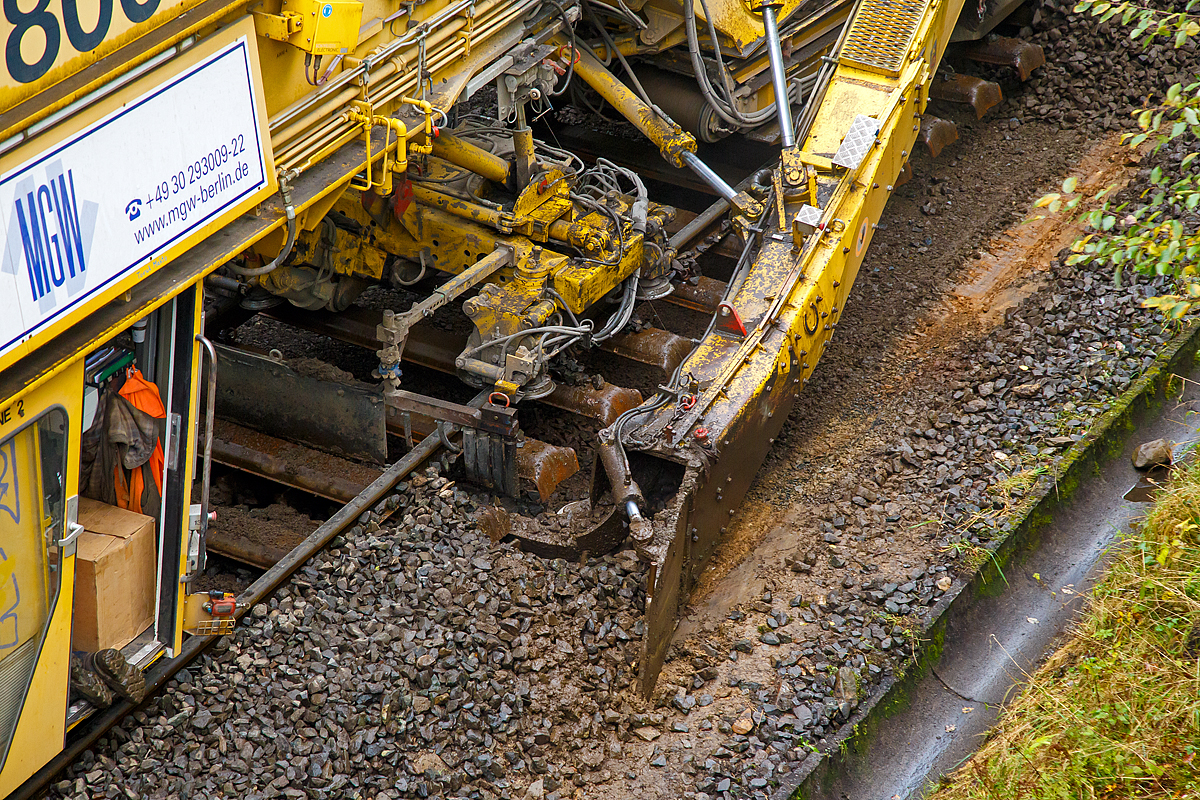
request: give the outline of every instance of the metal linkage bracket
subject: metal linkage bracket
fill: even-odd
[[[412,413],[466,428],[508,437],[516,438],[519,432],[517,409],[489,402],[479,408],[455,403],[402,390],[399,390],[387,398],[387,404],[404,413]]]
[[[718,313],[715,328],[719,331],[739,339],[744,339],[749,334],[736,308],[730,302],[721,302],[718,307]]]
[[[495,250],[475,264],[452,278],[406,312],[398,314],[390,310],[384,310],[382,323],[376,327],[376,337],[383,346],[377,354],[381,359],[380,377],[384,379],[384,393],[386,397],[399,389],[399,366],[410,329],[418,323],[431,316],[439,309],[489,279],[494,273],[515,263],[515,251],[510,245],[498,244]]]
[[[462,427],[464,465],[471,480],[514,497],[518,496],[517,450],[520,445],[521,434],[516,409],[509,406],[507,396],[495,392],[479,407],[463,405],[399,390],[387,396],[387,403],[405,414],[416,414]],[[503,403],[491,402],[499,397],[503,399]]]

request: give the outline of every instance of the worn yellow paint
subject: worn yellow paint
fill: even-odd
[[[669,119],[665,119],[644,103],[637,95],[618,79],[598,60],[585,50],[579,50],[579,59],[575,66],[575,74],[589,85],[654,143],[667,161],[677,167],[684,166],[683,156],[685,152],[695,152],[697,146],[695,138]],[[565,38],[560,36],[558,42],[565,45]]]
[[[758,45],[764,33],[761,15],[751,10],[748,3],[743,0],[711,0],[707,4],[724,50],[739,56],[745,56]],[[707,39],[705,10],[698,0],[652,0],[646,5],[655,9],[661,18],[678,17],[682,26],[682,2],[693,2],[695,9],[698,29],[702,39]],[[786,24],[790,16],[801,4],[801,0],[784,0],[778,14],[782,24]]]
[[[744,341],[717,332],[707,337],[684,363],[683,371],[693,373],[705,389],[682,424],[676,422],[672,439],[679,441],[697,427],[705,427],[715,440],[730,443],[752,414],[769,413],[788,392],[798,392],[815,367],[836,325],[872,234],[897,177],[909,155],[917,135],[916,122],[927,98],[925,88],[945,40],[934,41],[953,26],[960,3],[928,2],[897,76],[842,63],[836,70],[802,148],[805,162],[818,170],[818,183],[833,191],[823,207],[824,230],[809,236],[802,248],[796,248],[791,237],[766,237],[745,282],[732,300],[750,333]],[[881,122],[876,144],[853,172],[834,167],[825,160],[836,151],[855,116],[862,113]],[[657,415],[669,420],[675,411],[670,405]],[[787,204],[788,218],[799,209],[796,203]],[[772,399],[765,404],[757,401],[764,396]]]
[[[593,258],[568,263],[565,255],[557,254],[558,266],[545,277],[574,313],[581,313],[614,289],[643,263],[643,235],[624,230],[621,249],[609,216],[593,211],[565,220],[573,208],[566,194],[566,184],[555,170],[548,173],[547,201],[532,207],[529,213],[545,215],[540,220],[506,212],[443,193],[430,184],[412,183],[411,231],[391,214],[391,209],[381,202],[375,214],[350,194],[341,199],[334,208],[372,232],[372,243],[360,246],[363,252],[372,249],[430,265],[450,274],[458,274],[503,243],[512,247],[519,265],[534,258],[531,240],[547,243],[547,254],[553,254],[551,237],[574,244],[599,243]],[[297,246],[301,254],[319,251],[322,232],[319,228],[303,237]],[[666,224],[667,209],[656,204],[648,212],[658,225]],[[363,262],[364,268],[347,273],[379,278],[364,267],[379,260],[373,256]],[[500,270],[492,281],[509,281],[513,270]],[[347,249],[355,248],[349,236],[345,235]],[[445,173],[435,168],[431,174],[441,176]],[[617,211],[627,211],[628,202]],[[353,257],[344,263],[353,266]],[[343,262],[335,258],[335,268]]]
[[[0,796],[6,796],[58,752],[64,742],[74,579],[74,555],[64,559],[60,570],[58,599],[52,608],[32,678],[25,695],[12,742],[0,772]],[[83,365],[81,359],[61,370],[39,387],[0,399],[0,409],[13,409],[6,422],[0,412],[0,441],[5,440],[24,425],[28,425],[51,409],[58,407],[68,419],[66,449],[68,457],[64,481],[64,498],[77,494],[82,410]],[[39,466],[35,460],[24,459],[19,480],[36,483]],[[25,428],[29,433],[16,433],[18,437],[36,438],[36,429]],[[46,562],[43,558],[35,569],[43,569]],[[12,543],[5,534],[6,549]],[[24,416],[17,416],[18,407]],[[37,539],[43,540],[39,529]]]

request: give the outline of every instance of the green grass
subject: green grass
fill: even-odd
[[[1063,647],[1030,678],[1021,695],[1007,709],[982,749],[946,780],[934,796],[935,800],[1007,800],[1011,798],[1046,798],[1116,800],[1123,798],[1200,798],[1200,467],[1191,467],[1158,500],[1137,535],[1124,541],[1107,573],[1092,594],[1086,612]]]

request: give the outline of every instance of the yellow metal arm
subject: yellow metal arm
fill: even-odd
[[[442,129],[432,142],[432,155],[482,176],[500,185],[508,185],[513,165],[504,159]]]
[[[697,145],[694,137],[681,129],[678,124],[648,106],[586,50],[579,50],[579,59],[575,66],[575,74],[586,82],[655,144],[669,163],[680,168],[687,166],[684,153],[695,153]]]

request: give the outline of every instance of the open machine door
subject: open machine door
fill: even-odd
[[[77,525],[77,461],[68,456],[79,450],[81,364],[74,364],[23,396],[5,399],[0,407],[0,754],[0,795],[6,795],[62,748],[66,725],[75,551],[81,527]]]
[[[34,386],[0,400],[0,759],[0,796],[6,796],[61,751],[72,728],[88,719],[96,709],[71,690],[72,659],[112,647],[138,670],[179,650],[183,634],[185,575],[203,546],[191,495],[196,456],[200,311],[196,287],[190,287],[137,322],[82,351]],[[112,445],[106,437],[118,398],[133,397],[133,389],[154,395],[154,402],[137,406],[150,416],[148,446],[161,446],[161,459],[150,460],[136,485],[153,487],[149,493],[127,491],[120,476],[132,476],[120,456],[98,460],[96,450]],[[115,476],[115,497],[97,489],[96,475]]]

